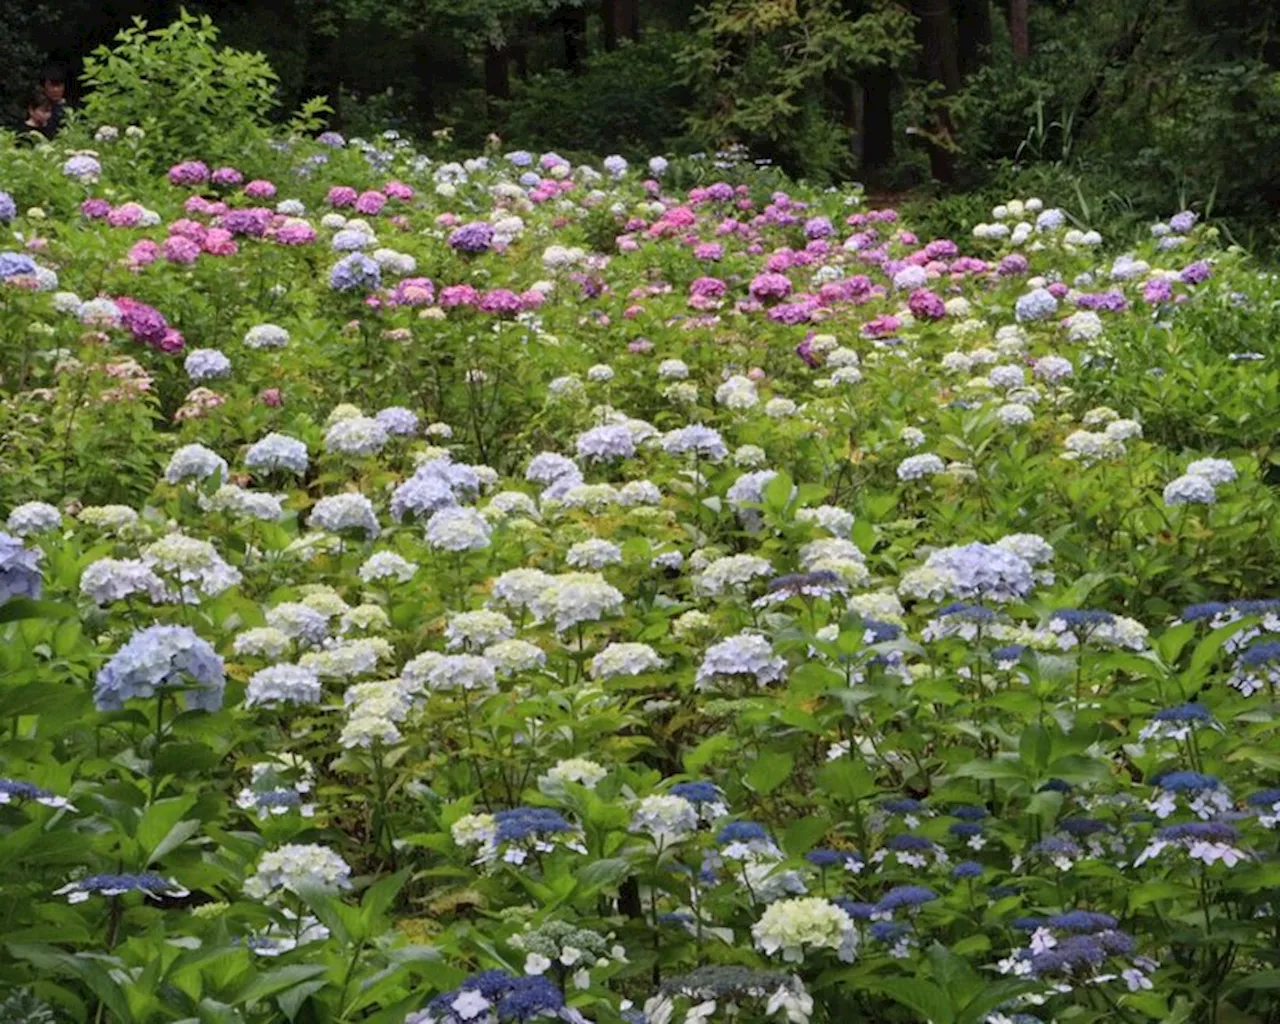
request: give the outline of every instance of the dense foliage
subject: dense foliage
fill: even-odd
[[[858,190],[809,191],[739,158],[583,162],[496,148],[460,163],[430,158],[393,134],[366,143],[330,134],[249,147],[236,167],[187,159],[155,175],[147,129],[116,124],[84,148],[0,149],[0,328],[0,719],[6,724],[0,787],[0,1021],[53,1022],[707,1022],[1277,1021],[1276,954],[1280,510],[1276,496],[1278,284],[1191,210],[1127,237],[1073,222],[1038,198],[1004,202],[958,239],[920,236],[891,209],[867,209]]]

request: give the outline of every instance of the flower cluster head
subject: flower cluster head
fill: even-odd
[[[133,874],[94,874],[75,880],[54,891],[53,895],[65,895],[69,903],[75,904],[87,901],[93,896],[116,897],[133,892],[137,892],[150,899],[181,898],[189,895],[189,891],[173,880],[151,872]]]
[[[456,989],[436,997],[430,1001],[425,1009],[409,1014],[405,1019],[405,1024],[524,1024],[535,1021],[559,1021],[565,1024],[588,1024],[580,1012],[566,1006],[563,992],[549,979],[538,975],[527,977],[513,977],[502,971],[492,970],[475,975]]]
[[[312,892],[334,895],[350,888],[351,867],[338,854],[324,846],[313,844],[287,844],[263,853],[253,874],[246,879],[243,886],[245,895],[268,902],[278,902],[285,892],[296,895]]]
[[[719,642],[708,649],[697,671],[695,687],[699,689],[712,688],[725,679],[748,677],[760,687],[780,681],[786,675],[787,665],[786,660],[777,655],[766,637],[752,633],[742,633]]]
[[[20,538],[0,530],[0,605],[12,598],[38,598],[42,591],[42,574],[40,568],[42,553],[39,549],[28,549]]]
[[[845,911],[830,901],[817,896],[781,900],[771,904],[751,929],[756,946],[767,956],[780,955],[785,962],[802,963],[807,955],[823,950],[833,951],[840,961],[853,962],[857,948],[857,933],[853,921]]]
[[[120,710],[128,700],[139,698],[146,699],[167,691],[181,692],[187,708],[216,712],[222,706],[225,677],[223,662],[210,645],[189,628],[181,626],[154,625],[136,632],[97,674],[94,691],[95,704],[99,710]]]
[[[931,553],[922,567],[904,574],[899,589],[900,593],[924,600],[939,600],[945,596],[970,601],[986,601],[1001,604],[1025,598],[1036,586],[1036,577],[1033,567],[1027,560],[999,545],[974,543],[964,546],[943,548]]]

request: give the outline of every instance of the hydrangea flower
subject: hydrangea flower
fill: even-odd
[[[223,662],[210,645],[189,628],[181,626],[154,625],[136,632],[97,673],[94,690],[95,706],[102,711],[119,710],[130,699],[149,699],[161,691],[181,692],[186,707],[214,712],[222,707],[225,678]]]

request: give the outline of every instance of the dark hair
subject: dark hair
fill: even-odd
[[[43,91],[36,89],[29,93],[26,101],[25,110],[27,112],[38,109],[43,109],[52,110],[52,104]]]
[[[47,83],[52,84],[61,84],[65,85],[67,80],[66,72],[61,65],[54,64],[50,64],[45,66],[41,72],[40,82],[42,85]]]

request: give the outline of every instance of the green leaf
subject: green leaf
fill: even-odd
[[[886,978],[871,981],[868,986],[883,993],[896,1002],[915,1011],[932,1024],[954,1024],[955,1017],[945,993],[936,985],[924,979]]]
[[[772,792],[790,776],[794,767],[794,756],[786,752],[765,752],[760,755],[750,764],[745,773],[745,781],[758,793],[764,795]]]
[[[271,996],[326,973],[327,969],[323,964],[294,964],[280,967],[258,974],[234,994],[233,1001],[248,1006]]]
[[[193,794],[159,800],[150,805],[144,812],[138,824],[135,836],[144,852],[149,854],[160,845],[196,802],[196,796]]]
[[[817,772],[817,781],[820,788],[831,796],[848,803],[852,803],[875,794],[877,789],[874,776],[864,763],[848,757],[842,757],[825,765]]]
[[[367,933],[373,933],[375,926],[383,917],[391,907],[397,896],[412,874],[412,870],[407,868],[381,879],[365,890],[361,900],[361,914]]]
[[[810,816],[795,821],[782,831],[782,847],[787,854],[794,857],[799,856],[813,849],[829,830],[831,823],[829,818]]]
[[[65,619],[74,617],[77,613],[74,607],[59,602],[21,598],[13,598],[0,605],[0,623],[29,619]]]
[[[118,1024],[132,1024],[134,1019],[124,992],[103,964],[78,955],[66,953],[51,946],[39,944],[9,944],[6,948],[15,959],[26,961],[41,970],[56,974],[70,974],[87,987],[115,1017]]]
[[[690,774],[698,774],[720,754],[733,749],[734,745],[734,738],[729,733],[719,733],[709,737],[702,741],[694,748],[684,755],[684,766]]]

